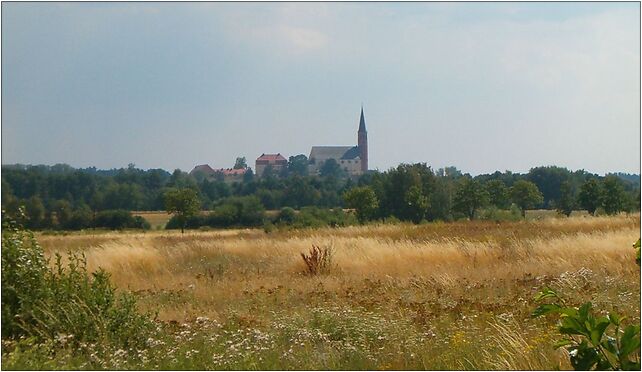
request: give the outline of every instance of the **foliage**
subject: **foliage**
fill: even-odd
[[[594,215],[596,210],[601,204],[602,195],[601,188],[599,182],[595,179],[589,179],[582,184],[578,197],[578,201],[580,206],[588,211],[589,213]]]
[[[481,210],[479,214],[481,220],[490,220],[498,222],[503,221],[517,221],[522,218],[521,211],[516,205],[512,204],[509,210],[501,209],[496,208],[498,207],[492,206]]]
[[[33,229],[57,229],[72,230],[92,227],[93,215],[104,210],[157,211],[165,209],[163,194],[172,189],[192,189],[197,193],[200,209],[213,209],[229,197],[257,196],[266,209],[277,210],[286,207],[298,209],[313,206],[326,209],[344,207],[343,194],[355,187],[371,187],[380,203],[371,218],[385,219],[393,217],[403,221],[451,221],[457,212],[470,215],[461,204],[453,205],[455,194],[462,177],[470,178],[484,186],[489,195],[489,203],[500,209],[508,209],[511,203],[507,189],[521,180],[529,180],[535,183],[542,193],[543,201],[535,203],[534,207],[557,208],[565,214],[571,207],[578,189],[577,207],[587,208],[591,214],[601,207],[607,214],[639,209],[640,188],[639,176],[619,174],[608,175],[609,180],[582,170],[573,172],[560,167],[536,167],[524,175],[507,171],[479,175],[473,178],[452,167],[442,168],[435,173],[425,164],[403,164],[383,172],[373,171],[358,177],[338,177],[333,170],[320,176],[307,176],[308,158],[304,155],[289,157],[288,170],[272,177],[255,178],[249,167],[241,182],[225,183],[222,176],[191,175],[178,169],[170,173],[160,169],[140,170],[131,164],[125,168],[106,170],[92,168],[76,169],[66,165],[44,166],[2,165],[2,206],[9,214],[16,215],[19,206],[25,206],[24,224]],[[586,180],[593,180],[596,193],[580,192]],[[195,222],[199,219],[192,216],[186,220]],[[610,187],[611,192],[603,192]]]
[[[586,302],[578,308],[567,306],[562,298],[553,290],[546,288],[535,297],[536,302],[552,298],[555,302],[542,304],[535,309],[531,316],[535,317],[551,314],[559,316],[558,331],[566,337],[554,344],[558,348],[564,347],[569,353],[571,364],[575,370],[589,370],[593,368],[600,370],[640,370],[640,325],[628,325],[621,330],[623,318],[613,312],[609,313],[605,316],[600,316],[594,312],[591,302]]]
[[[532,168],[526,176],[526,180],[534,183],[542,194],[543,200],[542,198],[543,207],[551,208],[553,203],[560,199],[562,190],[561,186],[564,182],[568,183],[571,178],[571,173],[568,169],[555,166],[548,166],[546,167],[538,167]]]
[[[301,154],[299,155],[289,157],[288,165],[287,169],[288,169],[289,174],[303,176],[308,176],[308,166],[309,162],[306,155]]]
[[[607,214],[612,215],[624,210],[629,209],[629,201],[619,178],[615,176],[606,176],[602,182],[601,204]]]
[[[324,161],[319,170],[319,174],[323,177],[333,177],[337,178],[345,176],[344,172],[339,164],[336,160],[331,158]]]
[[[247,168],[247,162],[245,157],[237,157],[235,161],[235,163],[233,169],[243,169]]]
[[[358,220],[362,223],[366,222],[374,217],[379,205],[379,202],[374,191],[368,185],[363,187],[356,187],[349,190],[344,194],[344,198],[347,208],[355,208]]]
[[[315,275],[327,273],[331,270],[332,266],[332,261],[333,251],[332,247],[327,247],[321,248],[313,244],[310,250],[308,255],[301,253],[302,258],[306,265],[308,275]]]
[[[413,221],[417,223],[421,221],[426,215],[430,206],[431,206],[429,197],[435,188],[436,178],[431,169],[424,163],[418,164],[403,164],[382,174],[377,174],[373,177],[371,186],[380,202],[379,217],[385,217],[394,216],[404,221]]]
[[[118,347],[142,347],[152,324],[148,317],[137,313],[135,300],[131,295],[124,293],[117,295],[107,272],[100,270],[91,274],[87,272],[84,257],[69,253],[67,259],[68,263],[63,265],[61,256],[57,255],[53,268],[49,268],[42,249],[29,231],[25,230],[9,217],[3,214],[2,256],[2,337],[17,338],[21,336],[31,337],[38,343],[55,340],[63,337],[77,345],[82,342],[105,342]]]
[[[488,194],[489,198],[489,204],[493,205],[500,209],[505,209],[509,208],[510,204],[510,196],[509,191],[505,184],[502,180],[498,179],[492,179],[486,183],[486,190]]]
[[[559,199],[556,204],[556,209],[561,213],[569,217],[576,205],[571,184],[567,181],[563,181],[560,186],[560,194]]]
[[[522,212],[522,216],[525,217],[526,209],[532,208],[539,204],[543,202],[543,197],[541,193],[535,184],[531,182],[523,180],[519,180],[510,188],[510,192],[512,201],[520,208]]]
[[[422,221],[427,211],[429,204],[428,197],[424,195],[421,189],[417,186],[412,186],[405,194],[404,200],[407,205],[408,216],[414,223],[418,223]]]
[[[107,210],[96,213],[92,226],[95,227],[103,227],[111,229],[138,228],[145,229],[149,229],[150,227],[149,223],[141,216],[132,216],[130,212],[123,210]],[[86,221],[83,216],[75,212],[68,225],[73,226],[72,223],[79,224],[86,224]]]
[[[197,194],[193,189],[187,188],[181,189],[171,189],[165,192],[163,196],[164,198],[165,209],[168,214],[174,214],[181,226],[181,232],[183,232],[188,218],[196,214],[199,210],[199,204]]]
[[[464,176],[459,182],[453,201],[453,208],[454,210],[465,214],[470,220],[474,220],[475,212],[480,208],[487,204],[489,200],[489,195],[485,188],[477,181]]]
[[[293,224],[296,218],[296,214],[295,210],[289,207],[285,207],[280,210],[280,211],[278,216],[276,220],[276,222],[278,222],[286,224]]]

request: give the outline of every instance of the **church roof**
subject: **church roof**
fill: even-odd
[[[354,159],[360,157],[360,151],[358,147],[359,146],[353,146],[345,153],[341,159]]]
[[[359,150],[357,146],[313,146],[310,153],[310,158],[321,159],[327,159],[331,158],[336,159],[353,159],[359,157]]]

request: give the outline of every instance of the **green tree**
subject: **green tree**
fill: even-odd
[[[431,220],[437,220],[448,221],[452,220],[452,206],[454,191],[455,188],[453,178],[449,177],[440,177],[435,178],[434,186],[430,195],[430,206],[425,217]]]
[[[348,208],[355,208],[359,222],[363,223],[373,218],[377,211],[379,203],[375,193],[369,186],[365,186],[363,187],[355,187],[347,191],[344,195],[344,200]]]
[[[502,180],[498,179],[494,179],[488,181],[485,186],[489,196],[489,203],[494,206],[501,209],[508,209],[510,206],[510,195],[509,190],[506,185]]]
[[[615,176],[609,175],[603,179],[602,183],[601,204],[607,214],[611,215],[616,214],[621,211],[625,210],[630,203],[619,178]]]
[[[523,180],[519,180],[514,183],[510,189],[511,199],[521,210],[523,218],[525,216],[526,209],[532,208],[543,202],[543,196],[535,184],[529,181]]]
[[[43,227],[44,219],[45,221],[45,208],[40,197],[36,196],[33,196],[25,201],[25,211],[27,222],[25,225],[27,228],[36,229]]]
[[[560,196],[556,204],[556,209],[561,213],[569,217],[575,207],[575,196],[574,198],[572,187],[569,181],[563,181],[560,186]]]
[[[338,178],[343,175],[343,171],[340,166],[338,162],[334,159],[327,159],[322,165],[319,170],[319,174],[323,177],[334,177]]]
[[[585,209],[591,214],[594,215],[596,210],[601,204],[601,197],[602,193],[600,185],[596,179],[589,179],[582,184],[578,197],[578,201],[580,206]]]
[[[65,227],[70,219],[72,214],[72,207],[68,200],[58,200],[53,204],[52,211],[54,212],[58,227],[61,228]]]
[[[418,223],[422,221],[426,214],[427,210],[429,206],[429,200],[427,196],[423,193],[420,187],[416,186],[413,186],[409,188],[404,197],[405,202],[411,219],[414,223]]]
[[[295,210],[289,207],[285,207],[281,209],[279,214],[277,218],[277,222],[279,222],[284,223],[289,225],[293,224],[296,218],[296,214]]]
[[[453,200],[453,206],[454,210],[465,214],[470,220],[474,219],[475,212],[481,207],[487,204],[489,198],[488,193],[485,189],[479,182],[467,177],[462,178],[457,187]]]
[[[254,179],[254,174],[251,168],[248,168],[246,172],[244,173],[243,178],[243,183],[251,183]]]
[[[243,169],[247,168],[247,162],[245,157],[237,157],[235,162],[234,169]]]
[[[526,176],[526,180],[533,182],[539,189],[543,196],[544,208],[550,208],[552,203],[560,199],[561,185],[564,181],[568,181],[571,175],[570,171],[568,169],[555,166],[548,166],[544,167],[540,167],[532,168]]]
[[[297,155],[289,157],[288,165],[288,169],[291,174],[296,174],[302,176],[308,175],[308,166],[309,162],[307,156],[302,154]]]
[[[168,214],[175,214],[181,225],[181,232],[184,233],[184,229],[188,218],[196,214],[199,210],[200,202],[197,193],[193,189],[187,188],[181,189],[170,189],[164,193],[164,202],[165,208]]]

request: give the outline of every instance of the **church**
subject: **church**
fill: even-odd
[[[357,134],[357,146],[312,146],[309,158],[309,174],[314,175],[318,175],[321,168],[326,160],[334,159],[341,168],[350,176],[358,176],[368,171],[368,149],[366,125],[362,106],[361,110],[359,126]]]

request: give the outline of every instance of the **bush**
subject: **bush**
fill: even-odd
[[[289,207],[285,207],[281,209],[276,221],[277,222],[289,225],[294,223],[294,222],[296,218],[296,213],[294,209]]]
[[[567,306],[562,298],[553,290],[546,288],[537,295],[535,300],[554,299],[555,302],[542,304],[533,311],[532,316],[537,317],[549,314],[555,314],[559,316],[558,331],[566,336],[554,345],[558,348],[565,347],[569,354],[571,364],[575,370],[590,370],[594,368],[598,370],[640,370],[640,325],[629,325],[625,327],[621,320],[625,319],[612,312],[602,316],[593,310],[591,302],[586,302],[578,308]]]
[[[92,212],[87,209],[79,209],[74,211],[64,227],[65,229],[72,230],[79,230],[91,227],[92,225]]]
[[[185,222],[185,228],[190,229],[197,229],[205,225],[206,225],[206,217],[199,215],[194,215],[186,217]],[[165,226],[165,229],[181,229],[183,226],[180,217],[176,216],[172,216]]]
[[[50,341],[63,336],[75,343],[105,341],[114,346],[126,348],[133,347],[143,347],[147,335],[153,324],[149,318],[137,313],[134,296],[125,293],[116,295],[114,286],[110,283],[109,274],[101,270],[90,274],[86,269],[84,256],[69,254],[67,266],[62,264],[62,257],[58,255],[53,269],[49,267],[42,249],[29,231],[24,230],[14,221],[3,215],[2,254],[2,336],[13,338],[21,336],[29,336],[40,342]]]
[[[323,209],[315,207],[303,207],[295,218],[292,225],[297,228],[308,228],[306,227],[316,228],[329,226],[334,227],[340,227],[357,224],[358,222],[354,215],[345,213],[342,209]]]
[[[488,208],[480,211],[479,216],[480,220],[505,221],[519,221],[521,218],[521,212],[517,206],[514,203],[509,210],[499,209],[494,206]]]
[[[94,227],[102,227],[112,229],[136,228],[149,229],[150,227],[149,223],[142,217],[139,216],[133,217],[129,211],[123,210],[105,210],[97,213],[94,219],[93,224]]]
[[[308,275],[315,275],[327,273],[331,270],[332,266],[332,261],[333,251],[331,247],[327,247],[321,248],[312,244],[309,254],[301,253],[302,258],[306,265]]]

